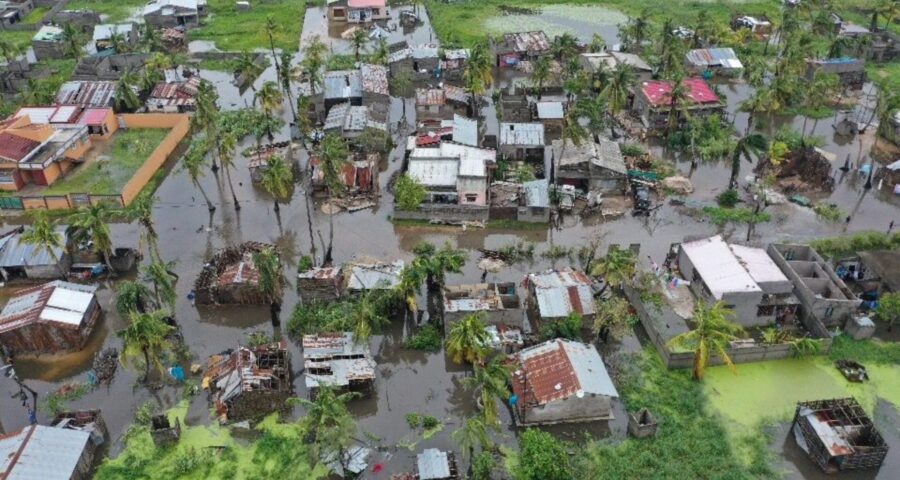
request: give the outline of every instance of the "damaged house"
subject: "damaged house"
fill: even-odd
[[[629,66],[635,75],[637,85],[638,84],[652,79],[653,69],[645,60],[636,54],[614,51],[605,51],[607,52],[585,53],[581,53],[579,58],[582,65],[587,72],[591,74],[594,79],[598,80],[621,65]]]
[[[57,26],[51,25],[43,25],[32,38],[31,44],[36,60],[41,61],[51,59],[62,59],[66,57],[63,29]]]
[[[29,13],[35,8],[32,0],[7,0],[5,1],[0,1],[0,30],[5,29],[9,27],[20,23],[25,20]]]
[[[690,288],[696,297],[710,304],[721,301],[728,305],[735,313],[735,321],[745,327],[763,326],[773,324],[788,325],[795,324],[800,302],[793,294],[794,286],[764,249],[726,243],[720,235],[680,244],[677,256],[677,264],[682,277],[690,282]]]
[[[628,185],[628,174],[626,165],[618,143],[604,138],[599,138],[599,142],[586,141],[576,146],[570,139],[553,141],[554,156],[557,160],[557,169],[556,176],[560,185],[571,185],[585,192],[594,191],[619,194],[624,193]]]
[[[143,9],[143,16],[145,23],[157,28],[172,28],[176,27],[189,28],[195,28],[200,26],[200,18],[206,16],[207,12],[207,0],[150,0]]]
[[[391,76],[394,77],[404,72],[408,73],[413,82],[426,82],[435,78],[439,73],[441,64],[438,44],[422,44],[410,46],[405,41],[391,46],[392,50],[388,60]]]
[[[861,302],[836,274],[830,264],[823,259],[813,248],[803,245],[777,244],[773,243],[768,246],[767,252],[784,274],[790,279],[794,286],[794,294],[799,300],[802,306],[800,310],[804,319],[815,319],[827,326],[843,325],[857,310]]]
[[[523,426],[595,421],[613,419],[612,398],[618,398],[618,394],[601,357],[594,345],[563,339],[554,339],[522,350],[515,355],[511,382],[513,395],[510,401],[518,424]]]
[[[447,452],[434,448],[430,448],[422,451],[417,457],[417,471],[416,480],[457,480],[461,478],[453,452]]]
[[[71,283],[58,280],[52,282],[18,291],[10,299],[0,313],[0,344],[9,352],[20,354],[63,353],[80,350],[86,344],[101,314],[101,309],[95,295],[96,287]]]
[[[532,326],[539,325],[543,322],[551,322],[565,319],[571,314],[577,314],[581,316],[583,321],[583,328],[590,328],[593,324],[595,309],[594,295],[599,290],[584,272],[568,267],[558,269],[550,269],[544,272],[528,274],[523,285],[528,291],[527,309]]]
[[[443,314],[444,328],[447,332],[453,324],[472,314],[483,312],[485,323],[492,325],[505,325],[521,327],[523,322],[523,312],[521,308],[515,282],[503,282],[501,283],[486,283],[445,286],[443,293]]]
[[[272,300],[259,289],[259,271],[256,266],[253,258],[254,254],[268,248],[276,248],[272,245],[255,242],[247,242],[237,247],[227,248],[214,255],[204,266],[194,285],[195,301],[199,305],[267,304]],[[282,292],[277,292],[275,297],[280,297]]]
[[[209,398],[221,423],[256,419],[284,408],[286,400],[292,396],[292,380],[290,358],[286,340],[280,342],[256,347],[240,347],[235,350],[213,356],[209,359],[205,376],[203,380],[203,388],[209,390]]]
[[[333,106],[343,103],[348,103],[354,106],[382,107],[377,109],[380,118],[385,118],[386,110],[389,100],[388,70],[385,66],[361,63],[358,69],[329,71],[324,73],[323,82],[324,87],[323,94],[324,108],[329,111]]]
[[[669,81],[660,80],[656,81],[647,81],[640,84],[636,90],[631,110],[639,116],[644,126],[651,129],[662,129],[666,127],[669,111],[673,109],[671,94],[672,86]],[[725,104],[702,77],[685,78],[682,82],[687,94],[687,103],[683,107],[694,117],[714,114],[723,112]]]
[[[70,81],[62,84],[56,96],[56,103],[59,105],[73,105],[78,106],[104,108],[113,106],[113,100],[115,89],[115,82],[111,81]]]
[[[379,155],[375,153],[353,153],[347,161],[340,166],[341,170],[338,180],[344,187],[344,193],[349,196],[366,195],[374,193],[377,188],[377,180]],[[321,158],[317,155],[312,155],[309,160],[311,171],[310,180],[314,195],[329,195],[324,171],[321,164]]]
[[[369,107],[365,106],[355,106],[348,103],[343,103],[330,108],[323,127],[326,133],[331,132],[341,136],[343,138],[349,140],[359,138],[366,130],[371,129],[382,132],[387,132],[387,125],[383,122],[376,120],[373,110]]]
[[[490,218],[494,220],[503,219],[523,222],[544,223],[549,222],[550,218],[549,179],[539,179],[522,183],[517,183],[502,181],[492,183],[490,187],[490,208],[489,212]]]
[[[165,74],[166,80],[155,85],[146,102],[148,112],[171,113],[182,113],[193,112],[196,108],[196,100],[202,80],[200,76],[193,76],[187,79],[182,79],[176,70],[167,70]]]
[[[545,32],[541,31],[509,33],[504,35],[502,40],[494,45],[494,52],[496,56],[496,66],[503,68],[509,68],[516,67],[521,61],[535,61],[538,57],[551,54],[551,43]]]
[[[131,23],[125,23],[121,24],[99,24],[94,26],[92,38],[95,48],[99,52],[113,48],[112,39],[117,35],[121,37],[124,42],[129,48],[133,48],[136,44],[138,39],[137,28],[135,24]]]
[[[500,155],[508,159],[536,163],[543,167],[545,155],[545,131],[543,123],[512,123],[502,122],[499,129],[498,148]]]
[[[391,263],[384,263],[375,259],[367,258],[360,258],[344,264],[341,271],[343,276],[342,291],[350,295],[357,295],[370,290],[390,290],[396,287],[399,283],[404,264],[403,260],[398,260]]]
[[[424,88],[416,89],[415,95],[416,103],[416,121],[420,123],[437,122],[444,120],[450,120],[457,116],[465,116],[469,105],[470,95],[462,88],[450,85],[444,85],[439,88]]]
[[[0,436],[0,474],[4,480],[32,479],[49,480],[89,480],[92,476],[92,468],[97,448],[91,440],[91,434],[86,431],[33,424],[19,430]]]
[[[842,57],[844,58],[818,59],[811,59],[807,60],[806,80],[812,81],[817,74],[837,74],[841,88],[848,88],[854,90],[861,90],[866,82],[867,78],[865,70],[865,61],[862,59]]]
[[[553,135],[561,135],[562,130],[565,122],[565,113],[566,109],[563,102],[555,101],[540,101],[532,104],[532,114],[531,121],[539,122],[544,125],[545,132],[548,136]]]
[[[50,250],[22,241],[22,229],[16,229],[0,237],[0,273],[4,282],[9,282],[19,280],[43,280],[64,278],[67,274],[72,263],[71,258],[63,247],[54,247]],[[63,236],[65,227],[57,227],[57,233]]]
[[[304,360],[304,371],[307,389],[313,390],[323,386],[335,387],[341,390],[360,392],[369,392],[374,386],[376,364],[370,354],[368,342],[358,343],[354,341],[352,332],[334,333],[335,334],[322,333],[314,335],[304,335],[302,341]]]
[[[302,302],[306,303],[315,302],[330,302],[335,301],[341,296],[342,278],[340,269],[335,267],[314,267],[314,268],[298,274],[297,287]]]
[[[886,457],[889,447],[875,426],[872,420],[854,398],[822,400],[798,403],[792,426],[794,437],[799,447],[825,472],[831,474],[843,471],[880,468]]]

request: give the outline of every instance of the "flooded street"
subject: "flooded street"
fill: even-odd
[[[210,215],[202,196],[176,158],[170,160],[170,171],[157,190],[154,218],[163,260],[175,262],[173,270],[179,277],[176,316],[194,363],[204,363],[209,356],[244,343],[251,331],[282,332],[298,300],[295,287],[297,261],[314,250],[321,263],[323,246],[308,234],[306,174],[280,212],[282,228],[278,226],[272,198],[252,183],[243,150],[256,144],[253,138],[245,138],[236,150],[234,184],[242,209],[236,213],[224,174],[207,170],[200,181],[218,209]],[[527,273],[555,266],[579,265],[575,250],[599,238],[601,254],[610,244],[640,244],[642,263],[662,262],[670,245],[686,238],[722,233],[735,241],[744,241],[746,226],[720,228],[663,199],[649,217],[589,218],[564,217],[560,229],[530,230],[485,229],[438,226],[398,226],[390,221],[394,200],[386,188],[389,178],[401,168],[403,152],[399,146],[380,165],[381,198],[376,208],[334,215],[334,260],[337,265],[362,254],[388,261],[413,259],[412,247],[423,240],[439,245],[446,242],[470,254],[461,274],[447,274],[447,284],[478,283],[483,275],[476,265],[482,249],[496,249],[520,241],[537,244],[534,259],[487,275],[487,281],[522,281]],[[369,464],[383,463],[387,474],[411,470],[417,453],[424,448],[456,449],[449,435],[476,412],[473,394],[461,384],[467,369],[452,362],[444,353],[425,353],[403,347],[414,321],[399,319],[369,341],[378,367],[373,395],[350,402],[360,430],[377,450]],[[810,210],[790,203],[768,207],[773,221],[758,226],[750,243],[762,245],[774,241],[801,242],[821,237],[868,230],[884,231],[892,220],[900,222],[900,199],[887,190],[864,190],[865,177],[837,170],[848,156],[856,163],[858,143],[834,135],[832,118],[820,120],[814,133],[825,138],[823,149],[837,156],[835,192],[813,197],[834,203],[852,216],[849,223],[826,224]],[[286,288],[280,327],[271,326],[268,307],[196,307],[186,298],[205,262],[219,249],[253,240],[279,246],[290,286]],[[115,309],[115,280],[102,280],[98,294],[105,316],[84,351],[56,358],[19,359],[15,371],[42,397],[68,382],[84,382],[95,353],[107,347],[123,348],[115,333],[126,326]],[[153,391],[135,385],[139,372],[120,366],[111,385],[94,390],[68,405],[72,408],[100,408],[113,439],[112,454],[122,449],[121,440],[138,407],[151,400],[163,409],[174,406],[184,395],[182,387],[166,387]],[[731,166],[726,162],[702,163],[691,173],[690,160],[655,148],[653,153],[677,160],[677,168],[694,182],[695,191],[687,199],[710,205],[727,186]],[[603,26],[551,10],[539,17],[588,41],[592,32],[599,32],[609,44],[616,43],[617,12],[603,18]],[[771,449],[784,454],[777,467],[787,469],[789,478],[824,479],[788,437],[783,425],[775,434]],[[341,31],[328,28],[323,8],[307,8],[301,46],[317,34],[335,54],[353,54],[350,42],[340,37]],[[229,72],[201,70],[201,76],[215,84],[223,111],[243,108],[254,103],[254,87],[236,88]],[[900,468],[897,410],[880,403],[878,416],[892,445],[888,460],[877,476],[845,476],[841,478],[895,478]],[[18,388],[6,377],[0,379],[0,433],[28,425],[27,409],[9,395]],[[580,438],[582,432],[621,439],[625,436],[625,411],[616,401],[614,422],[548,429],[566,438]],[[412,44],[437,42],[424,8],[416,10],[425,23],[407,33],[395,23],[400,8],[391,8],[388,43],[405,40]],[[721,85],[739,132],[748,120],[737,108],[750,92],[746,84]],[[406,415],[414,412],[437,417],[445,426],[428,440],[407,426]],[[138,224],[118,223],[111,225],[115,246],[136,247],[141,239]],[[296,396],[308,397],[301,372],[303,357],[297,342],[290,342]],[[193,397],[189,423],[211,423],[205,392]],[[309,206],[314,230],[327,239],[329,219],[316,201]],[[504,427],[496,440],[511,445],[515,434],[507,408],[500,409]],[[569,259],[548,260],[539,255],[555,244],[573,249]],[[280,112],[286,123],[274,141],[290,140],[291,112],[287,105]],[[640,350],[636,336],[630,336],[610,352]],[[482,108],[489,131],[498,125],[493,105]],[[277,77],[272,64],[254,83],[255,88]],[[402,100],[393,98],[390,124],[400,121]],[[778,119],[800,129],[803,118]],[[502,23],[522,31],[522,25],[505,16]],[[415,107],[407,104],[407,117],[414,126]],[[752,174],[753,165],[743,163],[741,177]],[[297,151],[300,167],[306,168],[306,153]],[[23,219],[3,218],[5,226],[21,223]],[[299,418],[304,413],[298,406],[290,418]],[[47,414],[39,411],[39,422],[47,423]],[[394,143],[405,145],[405,138],[397,136]]]

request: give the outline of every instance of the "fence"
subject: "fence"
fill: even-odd
[[[57,209],[75,209],[85,205],[106,204],[113,208],[123,208],[128,206],[141,192],[151,180],[156,172],[161,168],[190,130],[190,116],[182,114],[122,114],[118,119],[123,127],[136,129],[147,128],[164,128],[170,130],[163,140],[138,169],[124,186],[120,194],[102,195],[87,193],[72,193],[64,195],[36,195],[0,197],[0,210]]]
[[[666,344],[675,334],[665,339],[659,328],[660,323],[668,325],[672,322],[660,321],[661,314],[653,314],[640,299],[640,294],[630,286],[624,285],[624,293],[637,312],[640,322],[668,368],[673,369],[692,368],[694,361],[694,352],[671,352]],[[790,358],[794,352],[793,346],[789,344],[773,344],[771,345],[757,345],[735,348],[730,346],[726,351],[734,364]],[[822,344],[822,349],[820,353],[826,353],[830,351],[832,341],[830,337],[821,338]],[[710,356],[709,365],[721,365],[725,362],[718,356]],[[814,327],[806,326],[815,335],[823,330]]]
[[[489,207],[472,205],[468,206],[433,204],[422,204],[417,211],[409,211],[395,210],[394,215],[394,219],[405,220],[418,220],[448,222],[487,222],[489,217]]]

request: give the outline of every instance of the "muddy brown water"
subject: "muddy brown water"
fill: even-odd
[[[219,209],[211,216],[185,171],[175,165],[158,189],[154,216],[164,258],[176,262],[178,301],[176,313],[194,362],[203,363],[208,356],[240,344],[252,330],[272,331],[267,307],[193,307],[186,297],[201,266],[218,249],[250,240],[277,243],[285,253],[285,270],[293,275],[300,255],[311,252],[305,194],[301,184],[281,211],[282,228],[278,228],[271,198],[251,183],[245,159],[237,154],[233,176],[242,211],[235,212],[224,176],[207,171],[201,183]],[[517,230],[440,227],[402,227],[391,224],[392,198],[384,189],[391,174],[401,167],[402,151],[398,148],[382,163],[380,204],[374,209],[334,215],[334,258],[339,263],[362,253],[388,260],[413,258],[412,247],[419,242],[447,243],[470,252],[470,260],[461,273],[448,275],[448,284],[479,282],[478,248],[494,249],[518,241],[534,242],[538,253],[556,244],[576,249],[597,238],[602,238],[601,253],[610,244],[641,243],[641,260],[661,262],[670,244],[691,236],[718,234],[743,241],[746,226],[718,228],[664,202],[650,217],[625,216],[612,220],[565,218],[560,229]],[[404,349],[401,343],[414,325],[398,320],[370,341],[378,366],[378,378],[373,396],[353,401],[350,408],[359,421],[359,430],[372,435],[372,445],[381,447],[370,463],[384,463],[387,472],[411,471],[417,452],[430,447],[453,449],[450,433],[476,411],[471,393],[460,384],[466,372],[441,353],[428,354]],[[759,226],[752,242],[795,241],[864,230],[884,230],[892,219],[900,220],[897,199],[885,191],[863,191],[864,179],[848,173],[827,198],[854,213],[849,225],[821,223],[810,210],[792,205],[770,206],[773,222]],[[67,382],[84,382],[94,353],[110,345],[121,349],[121,342],[114,333],[125,325],[114,309],[114,281],[101,280],[99,296],[106,315],[85,351],[59,358],[20,359],[16,371],[43,396]],[[138,372],[120,367],[113,383],[70,403],[71,408],[101,408],[113,438],[113,455],[121,449],[120,438],[140,405],[150,400],[167,409],[182,399],[181,389],[169,387],[154,391],[135,387]],[[689,198],[709,202],[726,187],[730,170],[725,162],[700,165],[691,177],[697,191]],[[238,90],[225,72],[201,71],[202,76],[212,81],[220,93],[220,106],[227,111],[253,103],[253,89]],[[620,438],[624,435],[625,413],[617,403],[614,423],[550,427],[561,438],[581,438],[582,433]],[[10,380],[0,377],[0,423],[8,432],[27,424],[27,410],[9,396],[16,389]],[[487,281],[520,281],[529,272],[578,262],[575,258],[549,261],[536,255],[533,261],[513,265],[498,273],[488,274]],[[408,448],[418,437],[406,424],[405,415],[413,411],[434,416],[446,423],[441,432]],[[327,35],[334,52],[347,52],[348,44],[326,28],[321,9],[307,9],[303,38],[314,34]],[[820,120],[816,133],[826,137],[825,149],[837,154],[840,164],[848,153],[856,157],[857,145],[833,136],[830,119]],[[139,226],[119,223],[111,225],[116,246],[138,246]],[[187,423],[204,424],[210,422],[205,394],[193,398]],[[750,92],[745,85],[722,85],[731,113]],[[817,478],[802,457],[784,464],[791,476]],[[311,206],[314,228],[328,239],[328,217],[315,205]],[[506,409],[501,409],[504,425],[496,440],[511,445],[515,434]],[[410,43],[423,43],[434,38],[427,22],[409,33]],[[298,297],[289,287],[280,320],[284,326]],[[635,337],[628,337],[621,347],[604,348],[604,355],[641,348]],[[876,478],[891,478],[900,455],[900,446],[892,448],[890,468],[883,468]],[[492,105],[483,108],[489,132],[498,128]],[[293,369],[299,373],[302,367],[302,353],[292,341]],[[401,117],[402,101],[394,98],[391,113],[394,124]],[[274,67],[268,68],[254,85],[275,79]],[[687,175],[690,162],[654,149],[678,161],[678,168]],[[295,377],[296,394],[306,396],[302,374]],[[776,443],[772,450],[793,459],[789,448]],[[289,126],[278,131],[276,141],[289,138]],[[407,99],[407,121],[414,123],[414,109]],[[737,113],[736,126],[740,131],[746,115]],[[253,139],[244,139],[237,152],[253,144]],[[802,117],[780,120],[801,126]],[[288,121],[291,111],[286,105],[281,114]],[[316,238],[318,260],[323,250]],[[291,418],[303,415],[298,406]],[[18,219],[4,219],[5,223],[18,223]],[[742,176],[751,169],[745,163]]]

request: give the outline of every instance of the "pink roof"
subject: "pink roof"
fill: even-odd
[[[684,79],[681,84],[687,88],[687,95],[694,103],[719,103],[719,98],[706,82],[706,81],[699,77]],[[668,104],[670,102],[671,84],[667,81],[647,81],[642,84],[642,90],[651,103],[656,106]]]
[[[353,8],[367,8],[382,7],[382,8],[386,6],[386,0],[348,0],[348,7]]]
[[[106,108],[93,108],[91,109],[86,109],[78,123],[85,125],[100,125],[104,123],[107,117],[113,110]]]

